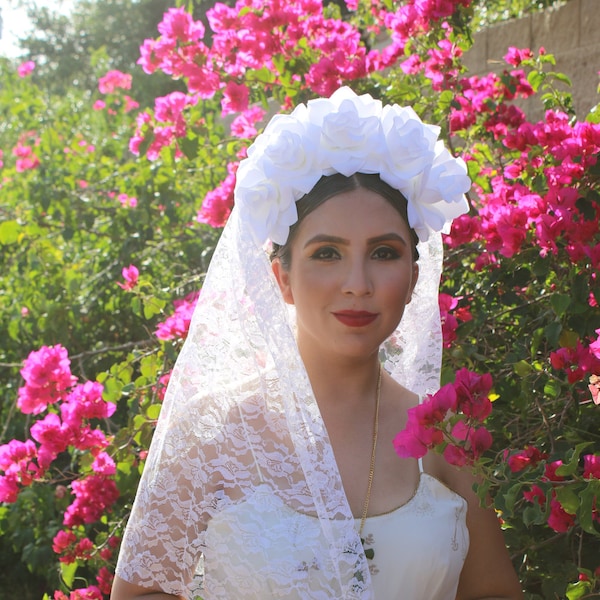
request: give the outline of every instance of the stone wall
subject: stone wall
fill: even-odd
[[[533,14],[521,19],[509,21],[487,29],[475,35],[473,46],[465,56],[465,63],[471,75],[482,75],[495,70],[503,70],[506,66],[502,57],[506,54],[508,47],[530,48],[537,54],[539,48],[543,47],[556,58],[556,67],[552,69],[564,73],[571,79],[574,104],[579,118],[583,118],[600,100],[597,90],[600,79],[598,73],[600,69],[600,0],[570,0],[561,7]],[[535,120],[542,118],[543,108],[538,100],[525,102],[521,104],[530,119]]]

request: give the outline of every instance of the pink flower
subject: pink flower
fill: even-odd
[[[233,121],[230,128],[233,136],[241,138],[254,138],[257,134],[256,123],[260,121],[265,116],[266,112],[260,107],[256,106],[244,111],[242,114],[237,116]]]
[[[109,595],[111,591],[114,575],[105,567],[101,567],[96,578],[100,591],[104,594]]]
[[[546,497],[544,492],[538,485],[533,485],[530,491],[524,491],[523,495],[526,500],[532,503],[537,503],[541,506],[544,506],[546,501]]]
[[[583,457],[584,463],[583,477],[586,479],[600,479],[600,455],[594,455],[590,454]]]
[[[550,528],[557,532],[566,532],[575,525],[575,515],[567,512],[556,498],[553,498],[550,503],[550,514],[547,521]]]
[[[103,385],[95,381],[88,381],[83,384],[77,385],[66,397],[60,408],[63,421],[75,428],[79,428],[84,419],[106,419],[113,415],[116,410],[116,405],[111,402],[107,402],[102,398],[103,390]]]
[[[95,101],[92,108],[97,111],[104,110],[102,109],[106,108],[106,103],[104,100],[100,100],[100,99]]]
[[[66,423],[62,422],[59,416],[52,412],[32,425],[30,431],[32,438],[37,441],[40,445],[38,449],[38,463],[42,469],[47,469],[60,453],[66,450],[76,440],[76,432]]]
[[[0,446],[0,469],[4,471],[5,475],[0,477],[0,502],[6,502],[11,503],[16,501],[21,487],[30,485],[36,479],[40,477],[42,473],[39,467],[32,460],[38,457],[35,445],[30,439],[23,442],[16,440],[12,440],[7,444]]]
[[[518,472],[528,467],[535,467],[539,462],[547,457],[547,454],[542,452],[533,446],[528,446],[523,450],[511,455],[508,459],[508,466],[513,473]]]
[[[104,597],[100,589],[96,586],[92,585],[85,588],[78,589],[71,592],[68,600],[103,600]]]
[[[75,543],[77,538],[73,532],[69,530],[60,530],[55,536],[53,540],[52,548],[54,552],[58,554],[62,554],[68,547]]]
[[[22,172],[34,169],[38,167],[41,162],[30,146],[24,145],[19,141],[13,149],[13,155],[17,157],[16,164],[16,172]]]
[[[123,289],[127,291],[131,291],[137,286],[139,277],[139,271],[137,267],[133,265],[128,265],[130,266],[122,268],[122,275],[126,283],[117,282],[117,284]]]
[[[217,188],[207,193],[203,201],[202,206],[197,216],[198,222],[207,224],[213,227],[223,227],[227,221],[233,207],[234,202],[233,193],[235,185],[235,173],[239,163],[229,163],[227,168],[228,170],[228,175],[222,183]]]
[[[480,422],[484,421],[489,415],[492,409],[492,405],[488,395],[492,387],[492,379],[489,373],[481,375],[471,372],[464,367],[456,373],[454,385],[457,396],[457,404],[458,410],[467,416],[475,419]]]
[[[115,503],[119,496],[118,490],[113,480],[96,474],[79,480],[73,481],[71,485],[72,491],[75,496],[75,500],[67,509],[65,513],[63,522],[66,526],[70,527],[94,522],[100,519],[105,512]]]
[[[564,476],[557,475],[556,470],[564,464],[562,460],[557,460],[552,462],[545,465],[545,469],[544,474],[545,478],[551,481],[560,481],[564,480]]]
[[[228,83],[223,92],[223,97],[221,102],[222,110],[222,116],[235,112],[242,112],[248,109],[249,97],[250,89],[246,86],[232,81]]]
[[[123,207],[126,207],[133,208],[137,207],[138,201],[136,197],[131,197],[124,193],[120,193],[117,198]]]
[[[600,329],[596,329],[595,332],[597,336],[597,339],[593,342],[588,347],[590,351],[596,358],[600,359]]]
[[[508,50],[507,54],[503,57],[506,62],[514,66],[519,66],[523,60],[528,60],[533,58],[533,52],[527,48],[523,49],[519,49],[511,46]]]
[[[66,349],[59,345],[50,347],[44,346],[38,351],[31,352],[25,361],[21,374],[25,381],[25,385],[19,389],[17,405],[24,414],[39,414],[49,405],[64,397],[65,391],[75,383],[76,379],[70,372],[70,362]]]
[[[158,26],[158,30],[163,37],[170,40],[174,40],[185,43],[190,42],[196,42],[200,40],[204,37],[205,29],[201,21],[194,21],[191,15],[186,12],[184,8],[171,8],[163,15],[163,20]]]
[[[159,339],[166,341],[174,339],[184,339],[187,335],[194,310],[199,296],[199,292],[192,292],[186,296],[183,300],[177,300],[174,302],[175,310],[174,314],[169,317],[163,322],[158,325],[155,334]]]
[[[125,89],[127,90],[131,88],[132,76],[129,74],[124,73],[118,70],[111,70],[98,80],[98,88],[101,93],[106,94],[114,93],[117,88]]]
[[[114,475],[116,471],[116,466],[114,460],[107,453],[102,451],[96,457],[94,461],[91,466],[92,470],[97,473],[101,475]]]
[[[18,67],[17,72],[19,77],[23,78],[31,74],[35,68],[36,65],[34,61],[29,60],[23,63]]]

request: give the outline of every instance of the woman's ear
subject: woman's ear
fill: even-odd
[[[294,304],[293,294],[292,294],[289,270],[285,269],[281,262],[280,258],[273,259],[271,264],[273,272],[279,286],[282,295],[285,302],[289,304]]]
[[[418,280],[419,274],[419,267],[417,262],[415,261],[413,264],[413,272],[412,277],[411,288],[409,296],[407,301],[407,305],[412,299],[412,295]]]

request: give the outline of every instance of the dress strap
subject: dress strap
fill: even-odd
[[[418,460],[419,475],[423,474],[423,457],[419,457]],[[419,402],[418,400],[419,405],[422,404],[423,399],[423,395],[419,395]]]

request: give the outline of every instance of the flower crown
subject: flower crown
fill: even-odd
[[[261,245],[268,239],[281,245],[287,241],[290,226],[298,220],[296,201],[308,193],[322,176],[337,173],[350,176],[357,172],[368,174],[378,173],[383,181],[403,193],[408,203],[408,221],[421,241],[427,241],[430,233],[445,230],[454,218],[470,210],[465,195],[471,184],[464,161],[452,156],[438,137],[441,128],[423,123],[412,108],[389,105],[382,107],[382,103],[367,94],[358,96],[350,88],[341,87],[329,99],[321,98],[298,105],[290,115],[276,115],[248,149],[248,157],[241,162],[236,175],[235,203]]]

